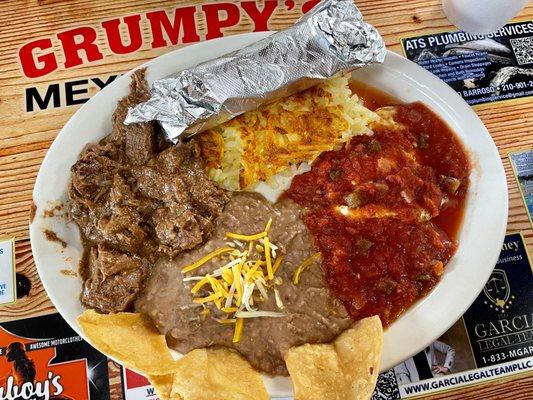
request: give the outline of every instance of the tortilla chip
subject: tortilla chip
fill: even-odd
[[[171,392],[173,383],[174,375],[172,374],[165,375],[152,375],[148,376],[149,381],[154,388],[158,396],[159,400],[170,400]],[[179,396],[176,400],[182,400]]]
[[[93,310],[87,310],[76,319],[86,337],[92,345],[104,353],[119,361],[129,368],[145,375],[165,375],[171,373],[175,367],[175,363],[167,346],[164,335],[160,334],[147,317],[137,313],[98,314]]]
[[[268,400],[269,396],[259,373],[255,370],[241,357],[235,352],[226,348],[217,348],[215,349],[196,349],[186,355],[176,363],[173,387],[171,393],[171,400],[219,400],[223,399],[240,400]]]
[[[358,321],[353,327],[342,334],[331,344],[307,344],[289,349],[285,358],[286,364],[295,388],[295,400],[321,400],[325,399],[340,400],[365,400],[370,398],[374,389],[379,371],[382,342],[382,327],[379,317],[375,316]]]

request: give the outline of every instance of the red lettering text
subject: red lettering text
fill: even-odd
[[[97,33],[95,29],[91,27],[81,27],[56,34],[58,38],[61,42],[65,58],[64,68],[70,68],[84,63],[84,62],[79,53],[83,51],[88,62],[96,61],[102,59],[103,55],[100,51],[96,43]],[[82,38],[78,42],[77,38]]]
[[[229,3],[218,3],[216,4],[208,4],[202,5],[202,9],[205,13],[207,29],[206,38],[207,40],[217,38],[223,36],[221,29],[237,25],[240,20],[240,13],[239,9],[235,4]],[[220,14],[221,11],[225,13],[225,18],[222,18]]]
[[[105,30],[110,50],[116,54],[127,54],[136,51],[141,48],[143,41],[140,26],[140,22],[141,18],[139,14],[130,16],[124,17],[124,22],[126,25],[129,38],[129,44],[124,46],[120,30],[120,19],[118,18],[103,22],[102,26]]]
[[[196,8],[193,6],[174,9],[174,21],[172,24],[169,17],[165,11],[160,11],[148,12],[146,16],[150,23],[153,40],[151,44],[152,48],[169,46],[163,35],[163,29],[173,45],[177,45],[179,38],[181,29],[183,26],[183,32],[182,43],[188,43],[201,41],[196,29],[195,18]]]
[[[277,6],[277,0],[266,0],[262,11],[259,11],[256,1],[243,1],[241,4],[242,7],[247,14],[252,20],[254,24],[254,32],[261,31],[269,31],[268,22],[270,18],[274,12]]]
[[[302,5],[302,13],[304,13],[304,14],[311,10],[312,8],[320,2],[320,0],[312,0],[308,1]]]
[[[54,54],[52,51],[36,56],[35,55],[34,50],[44,50],[52,48],[52,40],[48,39],[41,39],[33,41],[22,46],[19,50],[19,60],[25,75],[30,78],[35,78],[43,76],[57,69],[58,65]]]

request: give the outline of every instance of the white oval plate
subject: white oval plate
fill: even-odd
[[[419,351],[435,340],[459,319],[481,290],[488,278],[498,258],[506,229],[508,204],[506,179],[498,151],[488,132],[473,110],[445,83],[414,63],[389,51],[383,65],[368,66],[355,72],[354,77],[389,93],[405,102],[421,100],[442,117],[458,135],[471,155],[473,168],[464,221],[459,238],[459,248],[447,266],[442,280],[428,296],[420,301],[389,327],[384,336],[382,369],[388,369]],[[94,96],[74,114],[55,139],[42,164],[35,185],[33,196],[38,212],[30,228],[31,245],[35,262],[44,287],[56,308],[77,333],[84,337],[75,319],[83,310],[79,297],[81,286],[80,279],[60,273],[64,269],[76,270],[82,253],[82,248],[77,227],[63,218],[44,218],[41,213],[51,201],[66,201],[70,169],[87,143],[97,141],[110,132],[112,114],[119,99],[127,94],[131,71]],[[147,77],[150,82],[201,62],[240,48],[269,35],[265,32],[238,35],[201,43],[171,52],[144,64],[148,69]],[[291,381],[285,377],[264,378],[271,396],[290,396],[293,392]],[[52,229],[69,244],[65,250],[57,243],[46,240],[42,231],[47,228]]]

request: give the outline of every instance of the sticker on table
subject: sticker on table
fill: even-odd
[[[420,352],[391,369],[380,374],[372,400],[385,399],[389,400],[411,398],[502,378],[521,373],[533,371],[533,292],[533,275],[523,236],[519,233],[506,236],[499,259],[483,290],[465,313],[463,317],[435,341]]]
[[[159,397],[155,391],[154,387],[150,383],[147,378],[127,368],[123,367],[122,370],[122,377],[124,397],[125,400],[159,400]]]
[[[0,306],[14,303],[16,299],[15,260],[15,246],[14,238],[2,238],[0,241]]]
[[[160,398],[157,394],[154,388],[147,379],[146,377],[128,369],[123,367],[122,370],[122,378],[123,386],[124,400],[159,400]],[[294,400],[294,397],[275,397],[274,400]]]
[[[490,366],[512,360],[533,358],[533,295],[533,275],[525,244],[522,235],[517,233],[506,236],[500,257],[492,274],[481,293],[464,315],[465,322],[475,358],[478,367]]]
[[[528,97],[533,95],[533,21],[527,21],[508,24],[495,33],[486,35],[476,35],[460,31],[451,31],[401,39],[401,43],[405,56],[439,77],[447,83],[471,105]]]
[[[0,323],[0,391],[2,399],[23,399],[78,400],[110,400],[107,358],[78,336],[58,313],[44,316]]]
[[[533,226],[532,216],[533,212],[533,149],[524,149],[526,150],[515,151],[508,154],[513,170],[515,177],[517,181],[524,204],[526,208],[531,225]]]

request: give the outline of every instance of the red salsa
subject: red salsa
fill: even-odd
[[[311,171],[295,177],[286,195],[309,210],[304,219],[322,255],[328,283],[334,293],[345,305],[355,320],[377,314],[387,326],[416,301],[427,294],[438,282],[446,265],[456,250],[456,235],[462,218],[470,168],[467,155],[461,144],[447,125],[422,103],[403,104],[360,85],[355,90],[369,108],[374,109],[385,105],[396,104],[394,118],[400,125],[375,127],[373,135],[356,136],[341,149],[324,153],[314,162]]]

